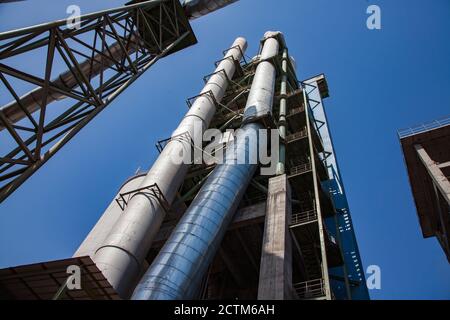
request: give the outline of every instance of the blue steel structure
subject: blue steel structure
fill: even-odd
[[[316,124],[316,128],[324,143],[325,152],[325,156],[323,160],[326,164],[328,169],[329,180],[322,181],[322,188],[328,192],[332,200],[336,214],[325,219],[325,224],[330,235],[335,238],[340,247],[344,262],[342,266],[330,268],[329,271],[331,288],[336,299],[366,300],[370,298],[366,284],[365,273],[362,262],[352,221],[351,214],[338,164],[324,105],[323,98],[328,97],[328,89],[324,75],[320,75],[304,82],[311,111]]]

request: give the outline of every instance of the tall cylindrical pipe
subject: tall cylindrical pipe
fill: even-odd
[[[182,218],[135,290],[132,299],[147,300],[193,299],[197,294],[203,277],[217,250],[237,208],[258,165],[249,163],[231,164],[235,160],[245,156],[252,159],[250,152],[255,152],[252,145],[246,143],[246,138],[257,143],[258,130],[262,126],[252,122],[239,131],[234,146],[231,151],[226,153],[225,163],[216,168],[198,193],[188,210]]]
[[[120,202],[119,204],[115,199],[120,199],[120,195],[138,189],[145,177],[145,173],[140,173],[131,177],[124,182],[107,208],[81,244],[72,257],[77,257],[88,256],[93,257],[100,244],[103,243],[109,232],[123,213]]]
[[[160,205],[157,199],[149,197],[144,193],[136,193],[128,202],[127,206],[106,239],[96,252],[93,260],[117,292],[123,297],[127,297],[131,288],[140,272],[141,265],[151,245],[153,239],[157,233],[165,216],[165,211]],[[165,147],[141,184],[142,188],[157,184],[166,200],[171,204],[183,180],[188,169],[187,163],[173,161],[181,154],[192,148],[190,139],[178,139],[177,136],[188,133],[191,138],[196,134],[194,128],[206,129],[214,115],[216,108],[215,103],[211,96],[205,93],[211,92],[216,101],[220,102],[228,86],[228,79],[232,78],[236,68],[234,60],[240,60],[247,46],[246,40],[238,37],[201,92],[201,96],[197,99],[172,135],[172,138]]]
[[[272,63],[266,60],[276,56],[280,46],[275,38],[271,37],[272,33],[267,33],[261,57],[262,61],[259,63],[244,112],[244,125],[237,135],[233,146],[226,151],[225,163],[218,165],[205,183],[144,276],[135,290],[132,299],[141,300],[162,300],[193,299],[197,293],[206,270],[212,261],[219,247],[236,210],[258,166],[257,162],[258,146],[258,130],[263,127],[258,123],[248,123],[255,115],[264,114],[271,111],[275,86],[276,70]]]
[[[267,116],[271,113],[273,102],[273,91],[272,84],[274,86],[276,74],[274,65],[268,60],[278,53],[279,47],[278,39],[271,37],[266,39],[260,56],[260,61],[257,68],[247,102],[246,108],[244,110],[244,118],[243,123],[251,122],[257,119]]]
[[[277,166],[277,175],[285,174],[285,167],[286,149],[285,145],[286,131],[286,126],[287,104],[287,67],[288,53],[287,48],[284,48],[282,56],[282,71],[281,82],[280,97],[279,115],[278,126],[280,138],[282,141],[280,144],[279,155],[279,162]]]

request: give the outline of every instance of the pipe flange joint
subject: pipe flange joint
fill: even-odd
[[[278,96],[278,97],[280,100],[283,99],[287,99],[288,98],[288,94],[286,93],[280,93]]]

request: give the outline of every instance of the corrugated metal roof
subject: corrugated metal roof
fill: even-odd
[[[86,256],[67,259],[6,268],[0,270],[0,299],[5,300],[50,300],[54,298],[56,293],[65,285],[66,281],[71,274],[67,273],[67,267],[73,265],[79,266],[81,270],[81,290],[66,290],[60,295],[59,299],[66,300],[117,300],[121,299],[89,256]]]

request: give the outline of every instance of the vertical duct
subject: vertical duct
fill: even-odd
[[[150,197],[144,192],[137,192],[131,197],[123,213],[113,227],[104,241],[96,250],[93,260],[121,297],[127,297],[141,271],[141,265],[165,217],[165,212],[156,198]],[[208,126],[216,111],[215,100],[220,102],[223,97],[228,86],[228,79],[232,78],[236,69],[235,60],[240,61],[247,46],[246,40],[242,38],[237,38],[201,92],[201,94],[197,99],[172,135],[172,139],[167,144],[140,185],[140,189],[157,184],[168,203],[172,203],[188,169],[188,165],[184,163],[178,163],[173,160],[192,147],[189,139],[179,139],[180,135],[189,134],[190,137],[194,137],[194,128],[199,128],[205,130]]]
[[[287,67],[288,53],[287,48],[284,48],[282,56],[282,74],[281,79],[280,100],[279,117],[278,124],[279,134],[282,141],[279,151],[280,155],[280,160],[277,166],[277,175],[285,174],[285,169],[286,149],[285,145],[286,131],[286,126],[287,104]]]
[[[275,37],[280,33],[266,33],[261,57],[244,111],[244,126],[238,131],[235,141],[227,151],[224,164],[218,164],[211,175],[207,180],[159,253],[141,280],[134,292],[132,299],[139,300],[164,300],[193,299],[198,292],[201,282],[219,247],[237,208],[258,166],[257,162],[249,159],[257,160],[258,148],[258,130],[263,128],[261,124],[250,121],[271,112],[275,87],[276,71],[274,65],[267,60],[279,54],[279,43]],[[236,161],[236,159],[246,159],[246,161]]]

